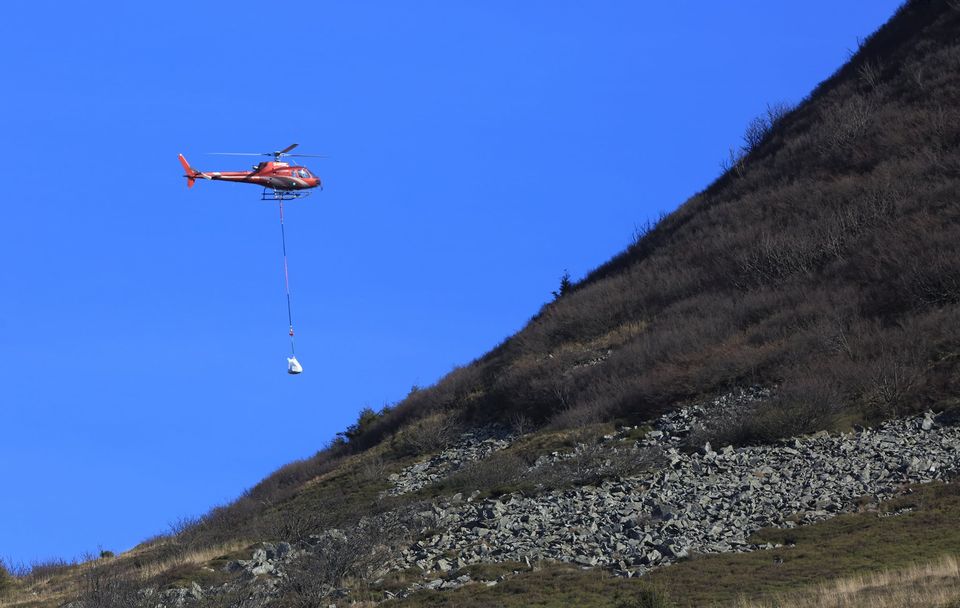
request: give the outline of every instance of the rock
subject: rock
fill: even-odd
[[[415,491],[444,479],[470,463],[485,458],[494,452],[508,447],[513,442],[513,435],[500,426],[492,425],[463,433],[454,445],[427,459],[416,463],[397,473],[392,473],[387,477],[393,487],[386,491],[386,495],[400,495]]]
[[[660,562],[663,556],[661,552],[656,549],[651,549],[644,554],[640,559],[640,563],[651,565],[654,565]]]
[[[231,573],[240,571],[244,569],[244,565],[242,561],[235,560],[231,561],[224,565],[223,570],[225,572]]]
[[[718,453],[705,444],[701,453],[680,453],[678,441],[712,412],[735,407],[754,393],[745,392],[735,397],[666,414],[653,423],[663,436],[645,437],[638,444],[660,445],[669,467],[592,486],[527,495],[513,494],[494,500],[464,500],[462,495],[430,510],[440,532],[410,547],[390,565],[398,570],[415,566],[450,572],[471,563],[498,561],[556,560],[588,567],[606,567],[621,576],[639,575],[692,553],[763,550],[745,540],[755,531],[766,526],[794,527],[800,522],[818,521],[855,508],[859,495],[876,495],[880,501],[893,495],[902,485],[938,478],[947,470],[960,468],[960,427],[935,423],[932,415],[887,422],[877,429],[863,429],[844,435],[815,434],[771,446],[725,447]],[[539,455],[531,470],[557,463],[576,455],[570,451]],[[615,450],[620,433],[602,449]],[[441,588],[464,584],[456,578]],[[448,463],[463,456],[457,453],[447,457]],[[458,563],[445,556],[458,555]],[[439,466],[431,459],[429,467]]]
[[[256,565],[248,570],[249,573],[255,576],[258,576],[274,572],[274,566],[270,563],[266,562],[261,564]]]
[[[204,596],[203,591],[199,584],[192,581],[190,589],[189,594],[193,599],[197,600],[201,600]]]
[[[598,563],[598,558],[590,556],[579,555],[574,558],[573,561],[578,564],[586,566],[596,566]]]

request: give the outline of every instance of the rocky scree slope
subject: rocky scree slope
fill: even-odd
[[[750,543],[749,536],[763,527],[796,527],[855,510],[872,509],[910,484],[949,479],[960,467],[960,428],[952,418],[931,413],[840,434],[819,433],[764,446],[685,449],[694,430],[709,419],[766,395],[767,391],[753,389],[678,410],[656,419],[641,439],[633,440],[637,428],[624,428],[601,439],[601,450],[610,455],[659,451],[666,465],[661,469],[592,485],[528,495],[515,493],[488,500],[459,495],[438,498],[398,525],[419,527],[420,539],[391,553],[376,555],[383,562],[371,566],[371,578],[381,578],[393,571],[421,574],[403,590],[383,593],[383,599],[405,597],[420,590],[450,590],[474,583],[493,585],[498,580],[475,580],[463,570],[470,565],[501,562],[533,564],[544,559],[606,569],[622,577],[636,577],[690,555],[772,549],[775,545]],[[284,543],[259,548],[249,560],[233,562],[226,569],[244,573],[257,596],[267,602],[280,596],[287,571],[312,552],[323,552],[333,542],[348,543],[348,533],[333,528],[297,547]],[[464,435],[465,444],[413,465],[395,477],[396,487],[405,487],[413,470],[436,482],[443,478],[434,471],[456,472],[456,463],[476,461],[479,444],[504,449],[512,438],[495,429],[496,438],[477,439],[485,434],[481,429]],[[547,453],[530,468],[531,472],[593,447],[582,444],[572,451]],[[373,519],[396,518],[397,513],[362,519],[358,527],[384,530],[384,524]],[[331,586],[323,592],[334,601],[350,599],[350,589]],[[185,590],[170,597],[189,602],[194,593]],[[223,591],[209,588],[207,595]]]
[[[875,429],[832,435],[823,433],[771,446],[713,449],[708,444],[696,454],[677,449],[705,409],[695,406],[662,417],[651,432],[632,447],[663,449],[669,465],[649,475],[605,481],[597,485],[550,492],[537,496],[512,495],[477,502],[459,497],[438,502],[426,516],[432,528],[442,530],[418,542],[393,562],[394,568],[418,567],[425,571],[449,572],[470,564],[493,561],[528,561],[545,559],[607,567],[624,576],[635,576],[693,553],[710,553],[758,549],[745,540],[755,531],[770,526],[790,527],[816,521],[862,506],[864,497],[874,501],[889,497],[906,484],[943,479],[960,465],[960,428],[940,425],[934,415],[887,422]],[[618,439],[629,430],[607,437],[610,450],[626,449]]]

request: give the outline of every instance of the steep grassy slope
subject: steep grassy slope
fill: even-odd
[[[642,420],[687,399],[750,383],[778,386],[775,397],[743,416],[710,430],[720,440],[742,443],[878,420],[927,408],[956,409],[960,354],[960,110],[960,12],[949,2],[913,0],[864,43],[853,58],[790,113],[775,112],[750,127],[745,147],[720,179],[652,227],[631,246],[539,312],[523,330],[490,353],[380,413],[366,411],[345,437],[310,459],[285,466],[228,507],[215,510],[193,529],[207,543],[263,534],[264,515],[304,502],[302,494],[355,516],[369,508],[378,473],[444,445],[457,427],[493,421],[525,427],[579,428],[605,422]]]
[[[959,14],[942,2],[913,2],[864,45],[855,58],[793,112],[751,133],[752,146],[726,175],[663,220],[631,248],[590,275],[568,295],[545,307],[523,331],[472,367],[444,381],[417,405],[465,410],[475,417],[503,419],[522,411],[533,420],[566,426],[613,417],[639,419],[691,396],[746,382],[783,385],[782,416],[769,412],[784,433],[831,425],[839,403],[847,415],[871,421],[929,406],[952,406],[957,382],[957,302],[960,295],[960,206],[957,201],[960,77]]]
[[[607,432],[619,422],[641,422],[684,401],[752,383],[776,388],[773,396],[748,412],[705,429],[703,438],[740,444],[884,419],[930,408],[955,411],[960,405],[960,116],[960,4],[943,1],[912,0],[862,46],[852,59],[788,114],[776,109],[750,126],[743,150],[731,158],[726,174],[639,236],[633,245],[541,309],[522,331],[479,359],[381,412],[368,411],[338,440],[313,457],[284,467],[234,501],[117,561],[124,568],[144,572],[156,565],[207,554],[211,547],[245,547],[260,539],[298,539],[324,528],[348,524],[363,515],[414,505],[428,494],[381,499],[386,475],[443,446],[465,427],[495,422],[538,433],[525,439],[526,457],[558,448],[586,434]],[[724,572],[738,577],[733,558],[716,557],[672,566],[653,578]],[[540,578],[570,582],[577,573],[565,572]],[[650,590],[624,590],[631,602]],[[817,576],[837,576],[848,571],[836,569]],[[728,578],[733,590],[744,580]]]

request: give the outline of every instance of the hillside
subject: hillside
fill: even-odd
[[[960,134],[960,5],[947,1],[912,0],[862,45],[845,65],[794,108],[775,105],[752,123],[719,180],[640,233],[630,247],[543,306],[524,329],[490,352],[383,411],[365,410],[353,426],[312,458],[285,466],[234,501],[117,557],[20,573],[19,581],[0,576],[0,606],[59,605],[81,596],[85,607],[122,605],[309,606],[399,598],[399,605],[524,605],[524,597],[543,605],[631,606],[729,604],[742,595],[759,606],[784,596],[798,605],[818,605],[817,581],[838,578],[837,589],[873,575],[848,605],[874,605],[877,588],[914,585],[926,605],[960,605],[955,558],[960,552],[955,525],[960,506],[952,479],[960,463]]]

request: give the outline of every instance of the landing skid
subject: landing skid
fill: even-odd
[[[266,188],[261,192],[261,201],[288,201],[306,197],[310,195],[312,191],[306,190],[297,191],[279,190],[274,190]]]

